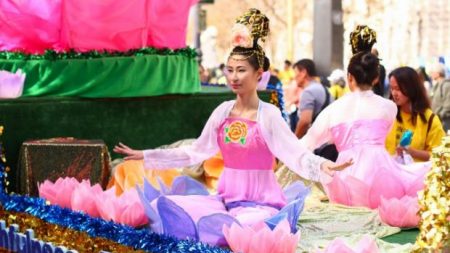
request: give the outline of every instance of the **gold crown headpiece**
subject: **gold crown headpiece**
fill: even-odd
[[[232,45],[234,48],[239,47],[243,49],[241,50],[232,52],[231,55],[237,55],[235,54],[245,55],[246,59],[250,57],[254,54],[256,54],[259,66],[263,68],[264,59],[265,55],[264,51],[260,45],[257,44],[260,39],[263,43],[264,42],[269,32],[269,19],[257,9],[253,8],[250,9],[241,16],[237,18],[236,23],[233,27],[232,32]]]
[[[350,34],[350,43],[352,47],[352,53],[355,54],[364,51],[371,51],[372,47],[376,42],[376,32],[372,29],[365,25],[358,25]]]

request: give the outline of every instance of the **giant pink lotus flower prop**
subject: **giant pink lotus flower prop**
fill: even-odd
[[[230,227],[224,226],[223,229],[223,233],[229,246],[233,252],[246,253],[259,253],[263,252],[272,253],[294,253],[298,242],[300,238],[300,231],[292,235],[291,230],[288,220],[282,220],[272,231],[263,221],[252,226],[241,226],[234,222]]]
[[[81,211],[93,217],[99,217],[99,213],[96,206],[96,202],[97,196],[102,193],[102,187],[98,184],[91,186],[90,180],[83,180],[74,190],[72,194],[71,203],[71,209],[77,211]]]
[[[148,223],[148,219],[144,212],[144,208],[137,193],[136,189],[132,188],[124,192],[122,195],[118,196],[115,195],[115,187],[113,187],[108,190],[104,192],[97,196],[96,205],[100,215],[103,219],[107,220],[111,220],[117,223],[128,225],[134,227],[140,226]]]
[[[339,238],[337,238],[330,243],[326,248],[325,250],[321,251],[317,251],[317,253],[378,253],[379,251],[375,241],[371,238],[368,236],[364,236],[353,249],[346,244],[343,239]]]
[[[381,198],[389,199],[392,198],[400,198],[404,196],[417,196],[417,191],[421,189],[420,180],[424,180],[420,177],[417,181],[418,186],[407,188],[403,185],[402,181],[394,177],[389,173],[385,171],[381,171],[374,176],[374,180],[369,184],[353,176],[346,176],[343,180],[340,176],[335,176],[332,182],[326,185],[328,195],[331,201],[332,202],[352,206],[363,206],[375,209],[381,204]]]
[[[25,79],[25,73],[22,72],[22,70],[18,69],[15,74],[7,71],[0,71],[0,98],[16,98],[21,96],[22,95]]]
[[[419,209],[419,206],[417,197],[404,196],[400,199],[394,198],[386,199],[381,197],[381,204],[379,208],[378,207],[379,214],[383,222],[391,226],[406,228],[417,227],[419,222],[420,218],[417,214]]]
[[[38,185],[39,196],[47,200],[52,204],[58,205],[65,208],[71,208],[71,202],[72,194],[74,190],[80,183],[74,178],[70,178],[66,177],[64,178],[58,178],[55,183],[50,182],[49,180],[45,180],[44,183]]]

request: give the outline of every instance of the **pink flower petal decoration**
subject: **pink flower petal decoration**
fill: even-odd
[[[90,180],[83,180],[75,189],[72,195],[71,203],[72,207],[72,210],[84,212],[93,217],[99,217],[99,213],[96,204],[96,200],[97,196],[103,192],[101,187],[98,183],[91,187]]]
[[[148,219],[144,212],[144,208],[139,197],[136,189],[132,188],[124,192],[118,199],[119,203],[123,208],[115,221],[119,223],[128,225],[134,227],[140,226],[148,223]]]
[[[292,234],[290,231],[290,226],[287,220],[284,220],[277,225],[273,231],[263,222],[250,226],[241,226],[234,222],[231,227],[223,226],[223,232],[229,246],[233,252],[252,253],[266,252],[275,253],[294,253],[300,237],[300,233]]]
[[[7,71],[0,71],[0,98],[16,98],[21,96],[22,95],[25,79],[25,73],[22,72],[22,70],[18,69],[15,74]]]
[[[379,171],[375,176],[373,181],[370,185],[365,182],[364,181],[352,176],[346,176],[343,180],[338,176],[334,176],[333,181],[326,185],[328,195],[331,201],[331,202],[351,206],[364,206],[375,210],[380,204],[382,197],[389,198],[399,198],[407,194],[405,188],[400,180],[394,177],[388,171]]]
[[[404,196],[400,199],[394,198],[386,199],[382,197],[380,207],[378,208],[379,214],[383,222],[391,226],[406,228],[417,227],[419,222],[420,218],[417,214],[419,207],[418,201],[417,197]]]
[[[142,205],[136,190],[133,188],[126,191],[120,196],[115,196],[115,187],[113,187],[108,190],[102,193],[97,196],[96,205],[100,215],[104,220],[111,221],[134,227],[140,226],[148,223],[148,219],[144,211],[143,205]]]
[[[71,208],[71,200],[74,189],[80,184],[75,178],[70,178],[67,177],[63,178],[58,178],[54,184],[48,180],[44,181],[44,183],[38,185],[39,196],[46,199],[52,204],[58,205],[65,208]]]
[[[253,47],[253,40],[251,36],[250,31],[245,25],[238,23],[236,23],[233,27],[231,32],[232,34],[232,46],[235,47],[240,46],[238,47],[251,48]]]
[[[96,201],[95,203],[100,217],[105,220],[109,221],[114,220],[112,221],[116,220],[116,213],[117,213],[115,205],[116,196],[115,193],[116,189],[113,187],[101,193],[97,196]]]
[[[366,235],[366,236],[363,237],[353,249],[346,244],[342,238],[337,238],[330,243],[326,248],[324,251],[317,251],[317,253],[376,253],[380,252],[375,241],[370,237]]]

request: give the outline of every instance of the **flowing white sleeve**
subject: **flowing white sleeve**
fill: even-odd
[[[387,112],[387,116],[385,118],[389,123],[390,121],[389,129],[391,130],[393,125],[396,120],[396,117],[398,109],[394,102],[389,100],[388,102],[387,100],[385,111]]]
[[[263,136],[271,152],[292,170],[303,178],[324,183],[329,182],[331,177],[321,171],[321,165],[326,159],[315,155],[301,144],[282,117],[280,111],[275,106],[265,103],[264,103],[261,109],[259,119]]]
[[[211,157],[218,152],[219,148],[217,141],[217,135],[219,126],[226,116],[226,112],[231,102],[225,102],[216,108],[209,118],[201,134],[191,145],[168,149],[154,149],[144,150],[144,167],[150,169],[164,169],[189,166],[199,163]]]
[[[308,130],[306,134],[300,139],[300,143],[310,150],[313,150],[320,147],[322,145],[331,141],[330,121],[329,114],[331,116],[332,104],[328,106],[321,112],[319,114],[312,125]]]

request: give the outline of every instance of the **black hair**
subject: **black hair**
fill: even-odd
[[[300,70],[306,70],[307,74],[312,77],[315,76],[317,76],[317,74],[314,61],[310,59],[301,59],[295,63],[293,67],[294,69],[296,68]]]
[[[421,83],[419,75],[416,70],[410,67],[400,67],[395,69],[389,74],[389,78],[394,77],[397,83],[402,94],[404,94],[410,101],[412,109],[412,122],[415,126],[417,121],[417,116],[419,116],[424,123],[428,122],[425,116],[425,112],[430,106],[430,100],[429,100],[423,83]],[[400,110],[398,110],[396,118],[399,122],[403,122],[402,121]],[[392,93],[390,97],[392,100]]]
[[[231,55],[240,55],[244,56],[251,66],[256,70],[257,70],[262,67],[263,71],[268,71],[270,67],[270,63],[269,59],[265,56],[264,57],[264,62],[261,64],[264,66],[260,66],[260,64],[258,60],[258,54],[257,54],[255,49],[251,49],[242,47],[235,47],[232,51]]]
[[[363,51],[356,54],[352,57],[348,65],[347,70],[355,79],[357,84],[359,87],[364,86],[372,86],[374,81],[379,75],[379,58],[373,54],[367,51]]]

